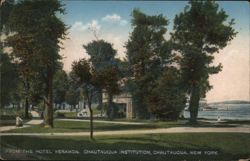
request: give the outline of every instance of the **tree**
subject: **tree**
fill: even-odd
[[[91,107],[94,96],[96,93],[98,86],[98,84],[95,78],[96,78],[95,74],[96,74],[94,70],[91,66],[90,62],[84,59],[82,59],[78,61],[74,61],[72,64],[72,76],[78,85],[80,89],[82,94],[83,94],[84,98],[87,102],[90,113],[90,139],[93,140],[93,112],[92,107]]]
[[[71,86],[70,86],[66,93],[65,98],[65,100],[69,105],[74,107],[74,109],[77,104],[78,104],[79,100],[79,92],[75,91],[77,90],[75,89]]]
[[[1,19],[0,28],[0,34],[1,38],[0,45],[0,70],[1,74],[0,81],[1,92],[0,101],[0,106],[3,107],[7,105],[12,101],[14,100],[10,97],[15,93],[16,93],[18,81],[18,76],[17,67],[13,61],[12,57],[11,57],[8,53],[4,52],[4,47],[6,47],[6,43],[5,45],[3,38],[10,33],[9,32],[9,28],[8,23],[9,17],[14,5],[14,0],[7,0],[9,1],[2,2],[0,6],[0,15]]]
[[[0,70],[1,74],[0,83],[1,89],[0,106],[3,107],[6,105],[7,105],[13,101],[12,99],[11,101],[11,96],[16,92],[19,79],[17,70],[17,66],[13,63],[10,61],[12,61],[10,57],[9,57],[7,53],[3,53],[3,52],[0,48],[0,60],[1,58],[0,66]]]
[[[59,108],[61,108],[61,103],[65,101],[66,93],[69,87],[68,77],[66,72],[64,70],[60,69],[56,72],[56,73],[54,77],[53,84],[54,84],[54,88],[53,93],[54,91],[54,101],[56,105],[59,104]]]
[[[129,71],[131,72],[131,76],[129,82],[131,88],[130,90],[132,94],[135,103],[136,117],[141,118],[145,118],[149,117],[149,111],[146,102],[147,96],[150,92],[154,86],[156,81],[161,74],[164,67],[169,62],[171,55],[168,46],[168,42],[164,39],[164,35],[167,31],[166,27],[168,23],[167,19],[163,15],[149,16],[143,13],[136,8],[132,13],[133,18],[132,21],[133,30],[126,45],[127,51],[127,57],[129,65]]]
[[[180,80],[180,76],[179,72],[176,68],[172,67],[168,67],[170,68],[166,68],[162,75],[159,79],[157,83],[158,84],[152,91],[149,95],[147,99],[147,102],[149,105],[150,112],[156,116],[158,118],[162,120],[177,120],[179,116],[181,111],[184,109],[186,101],[185,92],[181,87]]]
[[[9,32],[9,28],[8,23],[10,15],[11,12],[14,6],[15,1],[13,0],[8,0],[3,2],[2,2],[0,6],[0,12],[1,22],[0,26],[1,36],[3,33],[8,34]]]
[[[120,78],[120,72],[118,68],[114,66],[111,65],[104,68],[101,72],[96,72],[98,73],[94,76],[96,77],[95,79],[99,85],[100,87],[101,85],[107,94],[108,96],[108,108],[106,112],[108,117],[108,118],[112,120],[116,115],[116,111],[117,111],[114,106],[113,100],[113,96],[120,93],[119,82]]]
[[[213,54],[218,53],[220,49],[222,49],[236,36],[236,32],[232,27],[234,23],[233,19],[228,22],[228,16],[224,10],[220,9],[218,4],[213,1],[190,1],[188,6],[186,6],[184,11],[176,16],[174,22],[174,29],[172,34],[172,41],[174,45],[174,49],[180,54],[181,58],[179,62],[181,68],[181,72],[184,86],[185,86],[186,90],[190,95],[190,101],[189,105],[190,115],[190,121],[195,123],[198,113],[199,101],[202,95],[204,97],[207,91],[212,88],[208,81],[209,75],[218,73],[222,68],[221,63],[217,66],[210,66],[214,58]]]
[[[45,94],[44,89],[45,91],[45,85],[42,78],[41,74],[36,72],[30,83],[30,102],[32,106],[32,107],[39,104],[42,100],[43,102],[43,97]]]
[[[27,90],[29,89],[29,82],[31,78],[31,74],[38,72],[43,75],[45,87],[45,94],[44,101],[46,102],[45,117],[45,125],[49,127],[53,127],[53,77],[55,73],[58,68],[58,62],[61,57],[58,53],[59,52],[61,39],[65,38],[66,27],[64,23],[57,17],[57,13],[65,13],[61,3],[57,0],[39,0],[35,1],[28,0],[24,1],[18,1],[10,15],[10,29],[16,33],[8,39],[16,52],[14,52],[24,66],[23,72],[25,77]]]
[[[116,50],[113,49],[112,44],[109,43],[103,40],[96,40],[91,42],[86,45],[83,45],[84,48],[90,57],[90,60],[96,72],[102,74],[105,69],[110,66],[114,66],[116,61],[115,60]],[[97,95],[100,108],[101,109],[101,113],[103,113],[102,100],[103,87],[99,87],[101,88],[97,89]],[[99,80],[101,81],[100,83],[104,80]]]

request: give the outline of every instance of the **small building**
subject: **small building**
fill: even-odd
[[[118,95],[114,95],[113,98],[113,102],[117,104],[121,104],[124,105],[125,109],[126,117],[128,119],[133,119],[135,115],[134,112],[132,97],[132,95],[128,93],[122,93]],[[103,103],[109,102],[108,101],[108,97],[107,93],[104,92],[103,95]]]

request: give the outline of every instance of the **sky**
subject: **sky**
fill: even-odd
[[[113,44],[113,48],[117,50],[117,57],[124,58],[126,50],[124,46],[128,39],[129,35],[132,31],[131,24],[131,13],[134,8],[138,8],[145,13],[151,15],[161,14],[169,20],[168,31],[165,38],[168,38],[173,26],[173,22],[175,15],[183,11],[185,6],[187,5],[187,1],[90,1],[68,0],[63,0],[62,3],[65,4],[66,14],[64,15],[60,15],[60,17],[70,28],[68,31],[68,39],[64,40],[63,44],[63,48],[60,52],[63,57],[64,68],[67,72],[71,70],[71,63],[82,58],[89,58],[82,46],[85,45],[95,39],[93,29],[95,29],[97,37],[105,40]],[[250,51],[249,47],[250,43],[249,36],[250,16],[250,9],[248,1],[221,1],[223,2],[218,2],[220,7],[229,15],[229,18],[235,18],[235,23],[234,28],[238,33],[234,40],[231,41],[228,46],[215,55],[214,65],[222,63],[223,67],[222,71],[218,74],[210,76],[209,80],[211,85],[213,85],[213,89],[208,92],[206,98],[208,102],[211,102],[227,100],[246,100],[250,101],[250,65]]]

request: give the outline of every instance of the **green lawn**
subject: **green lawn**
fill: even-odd
[[[1,153],[3,158],[10,159],[47,159],[70,160],[129,160],[152,160],[156,161],[161,160],[163,161],[168,160],[222,160],[237,160],[241,158],[249,158],[250,152],[250,134],[230,133],[190,133],[186,134],[158,134],[126,136],[125,135],[119,136],[103,136],[95,137],[95,141],[90,142],[88,137],[56,137],[14,136],[1,136]],[[121,150],[145,150],[151,152],[148,154],[116,154],[111,155],[105,154],[83,154],[87,150],[106,150],[117,151],[117,153]],[[6,152],[6,148],[32,150],[33,154],[9,154]],[[79,154],[56,154],[55,151],[59,149],[66,150],[74,150],[79,152]],[[154,155],[154,151],[166,151],[168,150],[172,152],[183,151],[187,153]],[[40,154],[37,150],[45,149],[50,151],[54,154]],[[189,153],[194,150],[203,152],[199,155]],[[204,154],[206,151],[214,151],[213,155]]]
[[[41,126],[43,125],[37,125],[30,127],[18,129],[7,131],[5,132],[15,132],[26,133],[24,132],[33,133],[37,133],[64,132],[88,132],[90,128],[89,123],[89,122],[68,121],[66,121],[56,120],[54,123],[54,127],[53,129],[49,128],[45,128]],[[156,128],[158,127],[151,124],[139,125],[123,125],[119,124],[103,123],[94,123],[94,130],[96,131],[100,131],[119,130],[138,129],[149,129]]]
[[[145,121],[146,124],[136,125],[128,125],[109,123],[94,123],[94,131],[105,131],[120,130],[149,129],[163,128],[178,127],[188,126],[188,127],[192,126],[199,127],[230,127],[230,125],[223,124],[219,124],[219,125],[209,123],[201,122],[200,123],[196,125],[192,125],[188,124],[186,120],[181,120],[177,121],[170,121],[166,122],[158,121],[159,122],[151,121]],[[66,132],[88,132],[90,128],[89,127],[89,122],[70,121],[56,120],[54,122],[54,127],[53,129],[49,128],[44,128],[43,125],[35,125],[30,127],[6,131],[4,132],[23,133],[45,133]]]

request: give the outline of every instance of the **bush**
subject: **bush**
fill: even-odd
[[[19,118],[20,116],[23,120],[25,117],[25,111],[23,110],[20,111],[16,113],[19,115]],[[31,119],[32,117],[31,113],[29,111],[28,115],[28,119]]]
[[[177,120],[182,110],[184,109],[186,101],[185,93],[182,89],[180,83],[180,78],[178,73],[176,69],[174,69],[170,68],[163,73],[162,77],[158,80],[158,84],[147,97],[147,103],[149,107],[150,112],[158,118],[158,119],[163,120]]]
[[[65,118],[65,114],[60,112],[56,112],[56,117],[59,118]]]
[[[0,115],[0,120],[13,120],[17,117],[15,115]]]
[[[17,115],[23,119],[25,118],[25,111],[23,109],[18,111],[15,110],[17,109],[2,109],[0,115],[0,120],[13,120],[15,119]],[[32,117],[31,113],[28,113],[28,119],[31,119]]]

